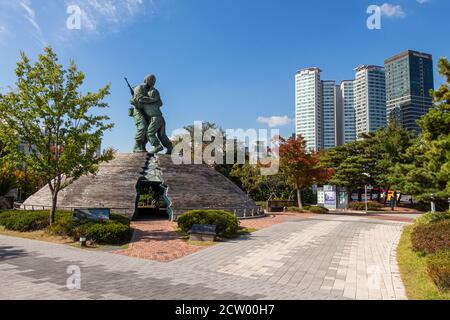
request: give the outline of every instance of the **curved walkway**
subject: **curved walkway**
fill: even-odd
[[[395,251],[404,223],[396,221],[386,221],[357,217],[326,215],[293,220],[256,232],[246,239],[241,239],[217,245],[169,263],[163,263],[103,252],[83,250],[67,246],[15,238],[0,236],[0,299],[251,299],[405,299],[404,289],[400,279],[395,257]],[[66,284],[74,267],[81,271],[81,289],[68,290]]]

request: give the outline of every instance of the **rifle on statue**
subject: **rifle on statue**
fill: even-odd
[[[130,91],[132,98],[134,97],[134,90],[132,86],[130,84],[127,78],[128,77],[124,77],[125,80]],[[134,108],[129,108],[129,116],[132,117],[134,116]]]

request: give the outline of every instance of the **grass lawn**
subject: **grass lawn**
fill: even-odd
[[[426,257],[420,255],[413,251],[411,243],[411,234],[414,226],[407,226],[404,230],[397,251],[397,258],[402,279],[406,289],[407,298],[414,300],[450,300],[450,292],[443,293],[438,290],[427,274]]]

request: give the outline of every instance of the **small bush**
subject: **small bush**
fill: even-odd
[[[8,230],[23,232],[42,230],[47,229],[50,233],[58,235],[71,237],[75,240],[78,240],[80,236],[84,236],[90,241],[105,244],[113,244],[120,243],[127,240],[130,234],[130,219],[124,216],[116,214],[111,214],[109,221],[97,221],[87,220],[74,222],[72,212],[57,211],[55,215],[55,222],[51,227],[49,223],[49,211],[4,211],[0,213],[0,225],[5,227]]]
[[[435,253],[442,250],[448,250],[450,247],[450,220],[444,220],[444,221],[433,223],[426,225],[419,225],[414,228],[412,235],[412,244],[414,251],[420,252],[424,252],[430,254]]]
[[[49,211],[5,211],[0,214],[0,225],[4,227],[8,230],[14,231],[25,232],[35,231],[45,229],[49,224]]]
[[[192,210],[194,211],[189,211],[178,217],[177,220],[178,226],[182,231],[187,233],[192,227],[192,226],[196,224],[213,225],[217,225],[217,234],[222,237],[229,238],[234,236],[237,232],[239,228],[239,222],[237,218],[231,213],[226,211],[212,210]]]
[[[126,241],[129,237],[131,232],[130,225],[130,219],[124,216],[116,214],[111,214],[110,220],[102,221],[85,220],[79,221],[73,221],[71,214],[58,216],[56,222],[48,229],[51,233],[63,236],[67,236],[71,237],[75,240],[77,240],[81,237],[85,237],[89,241],[101,244],[118,244]]]
[[[88,240],[92,241],[96,243],[105,244],[116,244],[124,242],[127,240],[130,234],[130,230],[129,226],[109,220],[100,222],[96,221],[89,221],[79,224],[73,229],[71,233],[74,239],[78,239],[83,236]]]
[[[442,291],[450,290],[450,249],[445,250],[437,252],[429,257],[427,261],[427,270],[429,275],[435,284],[438,289]]]
[[[450,213],[448,212],[429,212],[425,214],[416,219],[415,223],[418,225],[426,225],[450,219]]]
[[[327,214],[329,211],[329,209],[322,207],[316,206],[312,206],[308,209],[311,213],[322,214]]]
[[[361,211],[365,211],[366,207],[366,206],[365,202],[352,202],[349,204],[349,208],[352,210]],[[370,200],[367,204],[368,210],[373,211],[381,211],[383,207],[383,205],[377,202],[371,201]]]
[[[306,209],[301,209],[298,207],[288,207],[288,211],[291,212],[301,213],[305,213],[306,211]]]

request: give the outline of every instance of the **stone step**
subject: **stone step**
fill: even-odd
[[[205,165],[174,165],[170,156],[162,155],[157,155],[156,160],[151,158],[152,165],[157,165],[162,174],[163,184],[166,188],[173,220],[186,211],[196,209],[214,209],[227,210],[242,215],[244,211],[250,214],[258,209],[256,205],[243,191],[227,178],[215,170]],[[72,184],[60,192],[58,199],[58,208],[110,208],[116,212],[125,214],[132,218],[136,212],[137,188],[139,180],[143,180],[149,162],[148,155],[144,153],[117,153],[112,161],[100,165],[98,173],[94,175],[83,176]],[[48,187],[44,187],[24,202],[22,208],[38,210],[44,207],[49,208],[51,204],[51,194]]]
[[[113,160],[101,164],[96,175],[83,176],[72,184],[60,192],[58,199],[58,207],[63,208],[110,208],[114,211],[133,217],[135,211],[137,192],[136,190],[139,179],[142,179],[147,160],[147,154],[143,153],[116,153]],[[51,207],[51,194],[49,188],[46,186],[25,201],[22,208],[27,209],[34,207],[38,210],[40,206]]]
[[[240,215],[245,211],[249,216],[252,212],[256,213],[258,209],[256,203],[252,200],[238,187],[234,183],[217,171],[205,165],[191,165],[185,164],[179,165],[175,165],[172,161],[171,157],[166,155],[156,155],[157,162],[162,171],[163,183],[167,188],[167,196],[171,203],[170,207],[173,214],[174,219],[186,211],[196,209],[217,209],[235,212]]]

